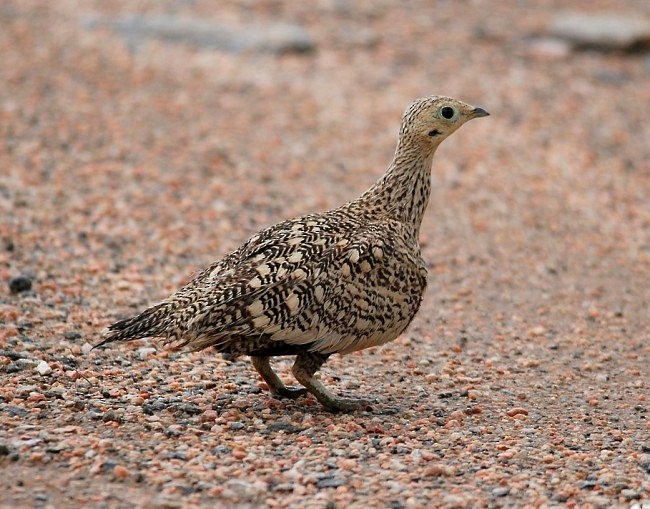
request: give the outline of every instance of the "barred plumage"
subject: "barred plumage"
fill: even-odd
[[[392,341],[406,329],[418,310],[426,287],[427,270],[420,253],[418,232],[430,193],[430,176],[432,157],[439,143],[469,119],[486,116],[487,112],[451,98],[432,96],[415,101],[404,114],[394,158],[385,175],[359,198],[337,209],[281,222],[253,236],[239,248],[203,271],[187,285],[164,301],[149,308],[139,315],[113,324],[104,331],[105,338],[98,346],[115,341],[160,336],[165,342],[195,350],[211,347],[228,356],[250,355],[257,370],[274,394],[293,398],[304,393],[305,389],[285,387],[269,365],[269,357],[280,355],[297,355],[293,372],[298,381],[330,411],[345,411],[357,408],[359,401],[333,396],[313,375],[331,354],[352,352]]]

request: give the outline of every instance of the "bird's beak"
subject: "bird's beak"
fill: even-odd
[[[489,113],[484,109],[480,107],[475,107],[472,111],[472,116],[473,118],[477,118],[489,116]]]

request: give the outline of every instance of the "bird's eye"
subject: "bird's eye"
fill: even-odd
[[[447,120],[450,120],[455,116],[456,112],[454,108],[449,106],[443,106],[439,111],[441,117]]]

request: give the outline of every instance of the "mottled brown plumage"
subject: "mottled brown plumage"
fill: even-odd
[[[280,396],[296,397],[309,390],[329,411],[347,411],[358,407],[359,401],[334,396],[313,375],[331,354],[352,352],[392,341],[406,329],[418,310],[426,287],[427,273],[420,251],[418,233],[430,192],[430,174],[433,155],[440,142],[468,120],[488,115],[485,111],[451,98],[434,96],[417,100],[405,111],[394,158],[385,175],[359,198],[337,209],[284,221],[253,236],[238,249],[211,265],[178,292],[134,317],[114,323],[104,333],[105,337],[100,345],[115,341],[159,336],[166,342],[196,350],[211,347],[228,356],[250,355],[256,369],[268,384],[271,392]],[[307,389],[285,387],[270,366],[268,358],[280,355],[297,355],[292,374]]]

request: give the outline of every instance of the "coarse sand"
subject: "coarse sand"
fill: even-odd
[[[312,508],[546,507],[650,507],[650,53],[579,51],[543,37],[549,17],[577,5],[569,0],[313,2],[270,0],[228,1],[4,0],[0,5],[0,505],[4,507],[270,507]],[[89,352],[102,327],[168,295],[198,270],[235,247],[260,228],[289,217],[335,207],[358,195],[381,175],[391,158],[402,111],[411,100],[429,94],[447,94],[488,109],[490,118],[469,124],[443,144],[434,160],[432,197],[421,231],[423,255],[429,264],[429,285],[421,311],[405,334],[385,347],[331,359],[320,375],[325,384],[345,394],[377,398],[372,409],[345,415],[330,415],[309,395],[293,401],[273,399],[247,361],[229,363],[209,351],[191,354],[155,349],[155,341],[139,340]],[[146,34],[134,38],[116,29],[112,21],[135,15],[188,20],[240,29],[277,23],[302,27],[314,46],[297,52],[223,49]],[[584,9],[650,18],[650,3],[642,0],[593,0]],[[275,361],[282,378],[291,383],[290,358]]]

